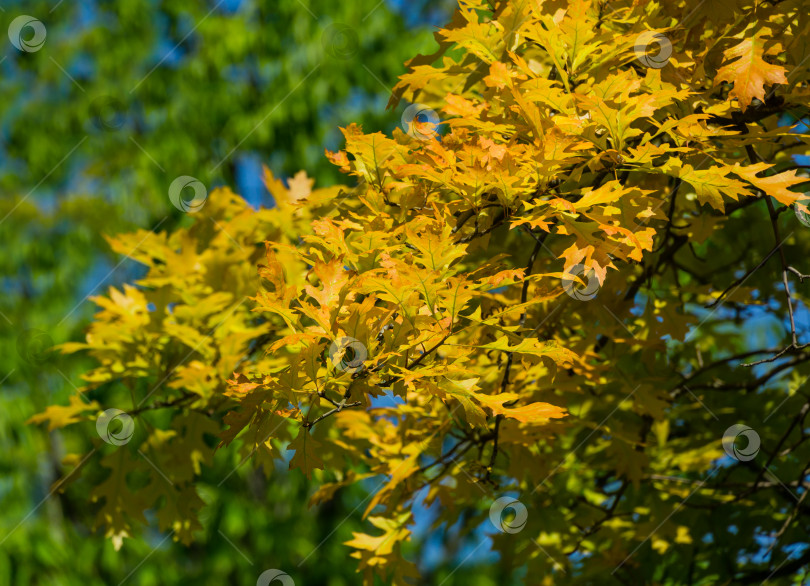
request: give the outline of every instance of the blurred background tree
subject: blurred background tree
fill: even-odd
[[[91,533],[80,485],[50,494],[61,473],[66,444],[87,441],[74,431],[49,433],[22,423],[49,404],[66,403],[90,362],[77,356],[63,357],[47,350],[55,343],[81,339],[95,307],[86,298],[139,276],[141,267],[112,253],[102,236],[140,228],[167,231],[185,220],[168,199],[168,187],[178,175],[193,175],[209,188],[229,184],[254,207],[274,205],[260,178],[262,163],[284,179],[305,168],[320,186],[338,182],[338,170],[323,157],[324,148],[337,149],[343,140],[337,128],[358,121],[368,130],[392,131],[403,110],[385,111],[390,92],[408,57],[434,51],[433,27],[448,21],[454,1],[358,0],[344,4],[319,0],[214,0],[187,2],[176,0],[6,0],[0,10],[4,38],[0,43],[0,237],[3,246],[0,321],[0,584],[132,584],[253,584],[263,569],[288,565],[320,544],[317,564],[307,563],[300,574],[307,584],[355,584],[354,565],[341,545],[359,525],[355,510],[366,494],[350,491],[331,503],[307,509],[310,487],[300,474],[277,469],[270,484],[247,463],[218,488],[215,481],[201,495],[206,502],[205,534],[190,550],[155,532],[128,541],[118,553],[101,534]],[[425,568],[441,578],[471,552],[448,528],[447,536],[431,536],[429,549],[413,544]],[[47,36],[38,51],[22,52],[6,39],[5,30],[22,14],[43,22]],[[209,477],[224,478],[239,464],[227,451],[219,452]],[[495,584],[481,573],[462,568],[453,575],[455,583]]]

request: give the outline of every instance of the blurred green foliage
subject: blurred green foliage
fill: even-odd
[[[337,181],[339,172],[323,158],[323,150],[340,146],[339,127],[355,120],[370,129],[391,130],[402,111],[385,111],[389,90],[411,56],[434,49],[431,27],[447,18],[452,2],[404,2],[300,0],[243,1],[117,0],[74,1],[4,0],[0,14],[0,222],[2,291],[0,313],[0,584],[98,585],[105,584],[253,584],[265,568],[287,568],[300,584],[355,584],[354,564],[341,544],[358,528],[363,492],[345,492],[329,503],[308,509],[309,486],[300,474],[277,469],[269,485],[248,461],[229,476],[240,463],[229,451],[220,451],[203,487],[205,533],[190,550],[155,532],[128,541],[119,552],[89,526],[94,512],[86,506],[81,481],[62,492],[53,484],[63,475],[62,456],[87,446],[88,429],[49,433],[23,422],[49,404],[66,403],[90,361],[47,351],[51,344],[80,339],[94,309],[86,298],[139,274],[137,263],[111,255],[103,236],[139,227],[167,231],[184,219],[171,204],[166,191],[177,175],[194,175],[208,187],[225,184],[240,188],[253,204],[271,204],[259,181],[260,164],[266,163],[277,176],[288,177],[303,167],[321,186]],[[4,33],[19,15],[30,15],[44,23],[48,36],[38,52],[19,52]],[[448,559],[467,553],[450,539]],[[453,578],[469,579],[468,570],[458,570]],[[319,545],[315,554],[298,568],[294,567]],[[495,584],[479,575],[477,584]]]

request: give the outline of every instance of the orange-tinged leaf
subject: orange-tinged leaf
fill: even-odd
[[[753,165],[743,166],[735,164],[733,172],[744,179],[769,196],[773,197],[783,205],[790,206],[800,199],[804,197],[803,193],[791,191],[790,187],[807,182],[807,177],[796,176],[796,169],[769,176],[760,177],[756,175],[774,166],[766,163],[758,163]]]
[[[750,105],[754,98],[765,101],[765,85],[788,84],[784,67],[766,62],[763,58],[765,51],[765,38],[758,33],[746,37],[736,45],[724,51],[725,63],[717,72],[715,86],[722,81],[734,82],[734,86],[729,94],[729,98],[737,98],[743,111]]]
[[[292,178],[288,179],[289,193],[290,199],[294,202],[308,197],[312,191],[315,180],[308,177],[306,171],[301,170]]]

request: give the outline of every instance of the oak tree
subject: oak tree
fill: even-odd
[[[156,509],[158,526],[188,544],[193,540],[202,503],[194,482],[216,448],[231,450],[272,474],[274,460],[286,460],[317,484],[314,505],[359,482],[371,489],[361,510],[369,529],[346,542],[366,583],[420,583],[408,549],[416,505],[439,503],[432,528],[457,524],[466,536],[489,523],[504,578],[524,576],[525,583],[623,583],[700,584],[799,581],[809,561],[807,489],[810,485],[809,398],[804,385],[810,369],[806,271],[810,234],[805,205],[810,19],[801,0],[753,1],[602,2],[589,0],[462,0],[451,22],[436,33],[437,51],[410,59],[389,105],[409,100],[401,128],[388,135],[351,125],[343,128],[344,147],[326,156],[347,175],[347,186],[316,188],[303,171],[285,184],[267,171],[264,179],[278,206],[255,211],[227,189],[214,191],[188,227],[169,233],[138,232],[109,238],[114,249],[143,263],[149,272],[134,284],[94,299],[101,308],[83,343],[65,344],[64,352],[88,351],[99,363],[86,377],[87,389],[104,389],[103,400],[51,407],[33,420],[57,427],[80,422],[107,430],[95,453],[72,455],[71,463],[109,469],[88,497],[99,504],[98,523],[116,543],[134,532],[148,509]],[[109,408],[124,411],[123,429],[110,429]]]

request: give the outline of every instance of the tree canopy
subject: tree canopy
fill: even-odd
[[[113,253],[102,236],[146,227],[171,231],[188,221],[166,195],[177,175],[195,175],[208,186],[232,183],[254,205],[272,203],[260,182],[262,160],[285,180],[303,165],[320,181],[335,181],[340,172],[322,156],[323,144],[339,145],[339,126],[356,119],[389,129],[402,113],[383,110],[404,59],[432,45],[431,23],[440,23],[450,12],[446,3],[411,2],[408,8],[374,0],[337,3],[320,0],[275,0],[271,5],[250,0],[195,2],[123,0],[2,0],[0,10],[0,233],[3,294],[0,298],[0,465],[3,478],[0,541],[0,584],[82,586],[176,583],[186,579],[255,584],[258,561],[276,555],[285,559],[315,547],[364,495],[361,489],[350,490],[320,507],[307,509],[307,480],[290,474],[285,482],[266,483],[255,470],[223,451],[206,470],[212,482],[198,479],[197,490],[208,505],[203,523],[207,530],[190,549],[150,530],[139,534],[117,553],[102,532],[88,539],[97,504],[88,500],[82,482],[64,486],[57,481],[71,469],[61,462],[66,453],[87,453],[93,446],[84,425],[51,432],[24,422],[51,404],[67,404],[93,360],[90,356],[60,356],[47,350],[52,344],[81,339],[95,308],[86,298],[144,274],[136,262]],[[340,543],[359,527],[360,519],[345,522],[338,534],[320,548],[327,563],[298,575],[309,582],[349,581],[355,574]],[[336,57],[327,53],[333,22],[354,30],[352,50]],[[31,45],[40,26],[20,28],[18,37],[8,34],[22,15],[45,27],[45,42]],[[261,126],[214,172],[209,171],[255,126]],[[287,502],[287,506],[257,511],[256,502]],[[317,69],[287,100],[283,100],[311,69]],[[272,520],[278,535],[262,533]],[[101,389],[86,396],[91,400],[107,392]]]
[[[417,506],[431,506],[434,531],[456,527],[483,554],[488,526],[502,579],[532,583],[802,583],[810,558],[808,510],[810,331],[805,280],[810,240],[805,200],[810,16],[801,0],[708,2],[491,1],[462,0],[450,23],[435,34],[435,52],[411,58],[389,104],[408,101],[401,127],[390,134],[350,123],[341,129],[345,143],[326,158],[347,176],[346,186],[319,187],[303,171],[285,185],[267,168],[263,178],[277,205],[256,211],[226,188],[214,190],[186,225],[170,231],[144,230],[109,237],[112,248],[146,266],[144,277],[93,299],[100,309],[84,340],[62,345],[62,352],[87,351],[96,361],[80,394],[31,418],[53,429],[76,423],[97,436],[94,449],[69,456],[66,484],[81,478],[98,508],[97,523],[118,547],[154,510],[158,529],[191,545],[205,509],[195,483],[218,448],[252,459],[273,480],[274,462],[283,461],[317,485],[310,502],[321,503],[358,484],[369,492],[358,508],[367,525],[345,543],[366,583],[421,583],[409,544]],[[303,559],[278,560],[278,568],[294,579],[298,568],[319,559],[318,547]]]

